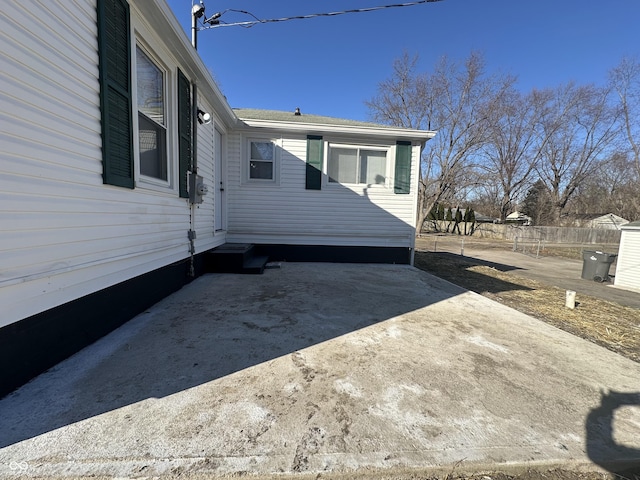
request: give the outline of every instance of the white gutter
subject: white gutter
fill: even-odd
[[[166,0],[130,0],[146,20],[161,26],[163,23],[167,31],[164,32],[164,38],[172,47],[172,53],[185,68],[185,74],[198,84],[199,91],[210,101],[215,112],[222,117],[228,127],[233,127],[238,122],[238,118],[222,93],[202,59],[193,47],[191,41],[173,13]],[[186,13],[191,14],[190,6],[186,5]]]
[[[374,135],[380,137],[397,138],[402,138],[410,140],[418,140],[425,142],[435,136],[436,132],[432,131],[400,128],[396,127],[349,125],[335,125],[306,122],[290,122],[271,120],[263,120],[239,118],[240,123],[237,128],[241,129],[243,124],[252,129],[257,128],[267,130],[280,130],[290,132],[307,132],[311,131],[319,133],[333,133],[363,135]]]

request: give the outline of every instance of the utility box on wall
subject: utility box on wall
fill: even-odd
[[[193,173],[189,173],[188,182],[189,201],[193,204],[199,204],[203,202],[203,196],[208,192],[208,188],[204,183],[203,177]]]

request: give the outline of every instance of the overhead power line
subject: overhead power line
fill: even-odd
[[[418,0],[410,2],[384,5],[372,7],[346,10],[334,12],[317,13],[311,14],[271,19],[260,19],[248,11],[232,9],[228,9],[214,15],[209,19],[205,19],[204,22],[210,25],[201,27],[201,29],[206,29],[224,27],[238,26],[248,28],[258,24],[262,24],[282,22],[294,20],[302,20],[320,17],[329,17],[342,15],[346,14],[370,12],[384,9],[406,7],[429,3],[439,2],[444,0]],[[221,16],[229,12],[240,13],[251,16],[254,20],[239,22],[227,23],[220,20]]]

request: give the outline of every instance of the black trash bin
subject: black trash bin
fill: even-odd
[[[611,265],[617,256],[618,255],[596,251],[591,251],[585,250],[583,253],[583,266],[581,278],[598,282],[602,282],[609,281],[609,270]]]

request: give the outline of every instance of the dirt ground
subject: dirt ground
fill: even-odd
[[[417,240],[415,266],[423,270],[553,325],[568,332],[602,346],[636,362],[640,362],[640,309],[631,308],[597,298],[582,296],[582,303],[574,310],[567,309],[563,304],[566,290],[519,276],[516,271],[505,272],[473,259],[472,255],[466,256],[448,254],[441,252],[425,251],[434,244],[434,238],[423,238]],[[498,249],[511,250],[511,243],[489,239],[465,239],[466,250]],[[460,247],[460,236],[437,236],[437,242],[441,249],[453,246]]]

